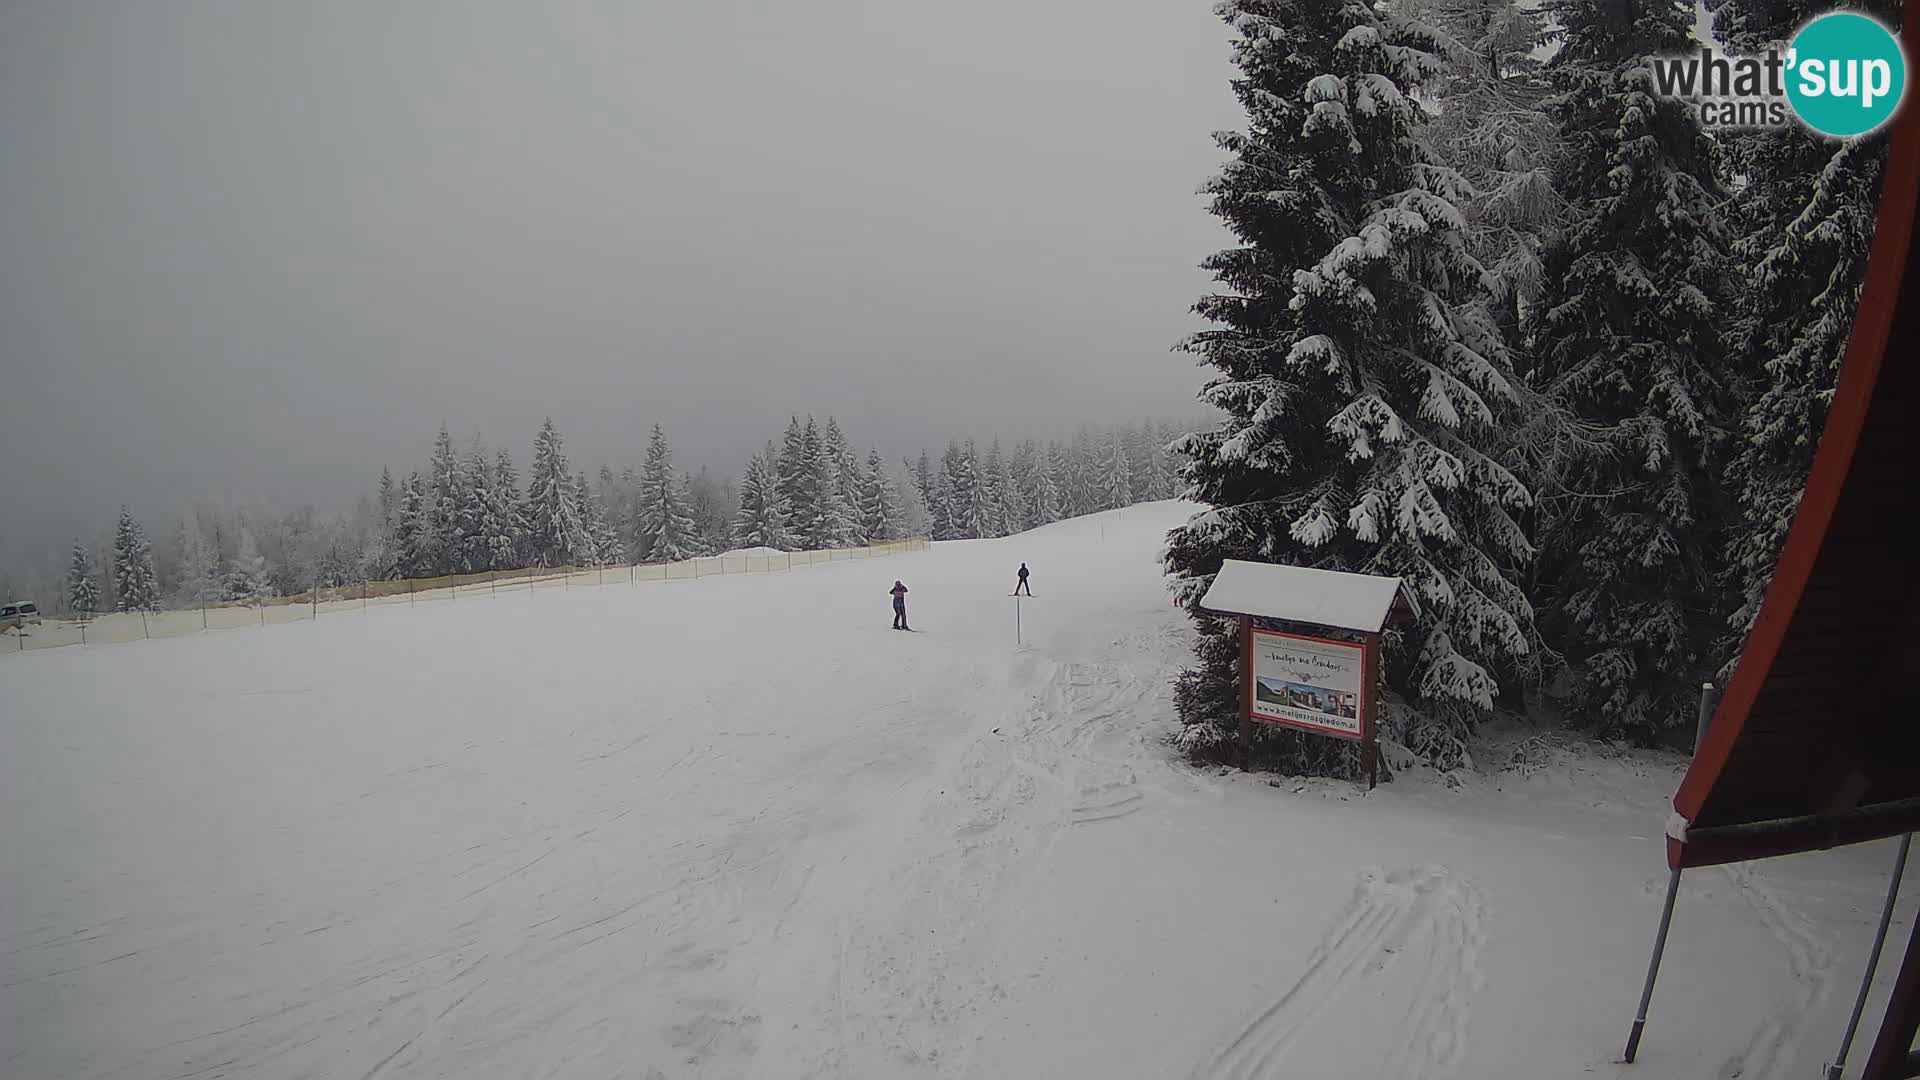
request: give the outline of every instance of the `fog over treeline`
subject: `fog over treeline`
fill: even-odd
[[[641,461],[654,420],[665,423],[682,467],[728,472],[793,413],[831,415],[891,458],[954,438],[1071,438],[1078,426],[1189,411],[1200,377],[1169,349],[1196,325],[1188,309],[1207,281],[1197,264],[1224,240],[1194,190],[1220,159],[1208,133],[1235,120],[1227,51],[1205,4],[1110,3],[1096,19],[1064,0],[989,0],[962,8],[884,11],[844,0],[802,5],[503,3],[269,6],[183,0],[174,4],[14,2],[0,11],[0,567],[62,558],[73,537],[112,528],[120,503],[155,524],[200,501],[345,513],[381,466],[412,459],[442,421],[463,444],[477,431],[524,462],[541,417],[553,415],[580,461]]]
[[[258,500],[243,504],[201,500],[155,520],[122,506],[111,528],[75,536],[60,560],[45,559],[0,573],[0,592],[61,614],[156,610],[254,602],[373,581],[417,580],[527,568],[672,562],[744,549],[817,550],[875,544],[913,536],[944,540],[1006,536],[1066,518],[1177,496],[1180,484],[1173,443],[1196,424],[1159,419],[1109,426],[1082,425],[1069,440],[959,439],[892,459],[847,432],[836,418],[792,415],[732,472],[678,467],[665,427],[653,425],[642,460],[595,464],[570,456],[565,434],[551,418],[543,420],[525,457],[476,435],[457,441],[445,424],[431,438],[425,458],[388,468],[344,511],[320,512],[310,504],[283,515]]]

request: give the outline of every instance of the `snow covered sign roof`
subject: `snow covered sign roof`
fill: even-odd
[[[1226,560],[1200,603],[1201,610],[1214,614],[1239,615],[1309,624],[1367,633],[1379,633],[1398,604],[1407,604],[1400,579],[1276,564]]]

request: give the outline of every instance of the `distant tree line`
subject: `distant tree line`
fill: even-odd
[[[1176,463],[1167,446],[1181,434],[1168,422],[1100,429],[1083,428],[1071,442],[1041,444],[1028,439],[1005,451],[997,440],[982,455],[973,441],[950,443],[936,463],[924,450],[910,469],[914,490],[927,511],[932,538],[940,540],[1005,536],[1066,518],[1174,497],[1176,493]]]
[[[836,419],[793,416],[783,434],[751,455],[739,480],[676,469],[668,437],[656,424],[639,468],[601,465],[592,476],[569,461],[563,437],[550,418],[539,425],[524,485],[510,453],[475,436],[462,448],[442,424],[424,465],[399,476],[389,467],[350,513],[327,515],[308,507],[284,517],[203,504],[182,515],[158,546],[124,505],[111,535],[93,543],[75,539],[61,589],[28,588],[52,612],[137,611],[249,602],[373,580],[433,577],[540,566],[589,566],[675,561],[747,547],[786,551],[853,546],[922,534],[944,540],[1006,535],[1067,517],[1174,495],[1175,465],[1165,446],[1180,433],[1167,421],[1082,430],[1071,442],[992,444],[982,454],[975,440],[954,441],[936,461],[923,450],[916,461],[889,462],[875,447],[860,453]]]

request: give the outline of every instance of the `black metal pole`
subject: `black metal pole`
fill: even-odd
[[[1712,720],[1716,696],[1715,687],[1712,682],[1706,682],[1702,685],[1696,724],[1696,737],[1694,751],[1696,757],[1706,736]]]
[[[1860,1080],[1895,1080],[1914,1076],[1912,1048],[1916,1033],[1920,1028],[1920,923],[1909,935],[1909,942],[1898,974],[1888,996],[1881,1025],[1860,1074]]]
[[[1644,987],[1624,1054],[1624,1062],[1630,1064],[1634,1062],[1646,1022],[1651,999],[1669,931],[1682,871],[1676,867],[1671,873],[1658,932]]]
[[[1825,1080],[1840,1080],[1851,1044],[1855,1036],[1868,997],[1894,909],[1910,847],[1912,833],[1903,835],[1898,851],[1887,895],[1859,992],[1835,1060],[1828,1067]]]

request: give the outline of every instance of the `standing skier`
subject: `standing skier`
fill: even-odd
[[[1018,572],[1018,581],[1014,595],[1020,595],[1023,589],[1026,595],[1032,596],[1029,580],[1029,569],[1023,561],[1020,566]]]
[[[900,581],[896,580],[895,584],[890,591],[893,599],[894,615],[893,629],[900,630],[911,630],[907,622],[905,597],[909,589]]]

